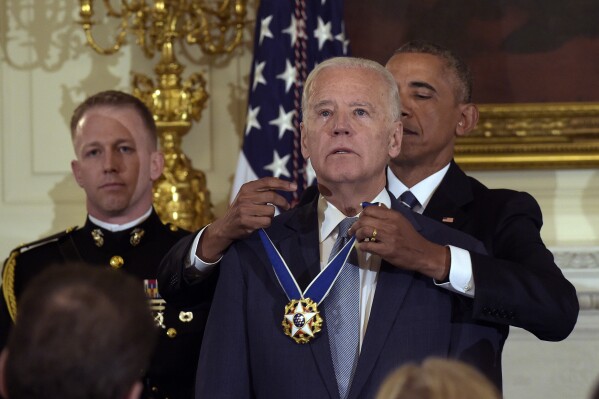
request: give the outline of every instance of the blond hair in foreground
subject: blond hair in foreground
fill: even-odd
[[[495,386],[482,374],[471,366],[456,360],[431,358],[426,360],[420,365],[412,363],[404,365],[390,374],[385,380],[378,393],[376,399],[500,399],[501,395]]]

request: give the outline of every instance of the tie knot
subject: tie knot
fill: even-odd
[[[338,237],[347,237],[348,235],[348,231],[353,224],[357,221],[358,217],[347,217],[340,222],[338,226]]]
[[[418,200],[411,191],[408,190],[401,194],[399,198],[402,203],[409,208],[412,209],[420,204]]]

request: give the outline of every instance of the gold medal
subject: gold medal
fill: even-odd
[[[300,291],[299,286],[289,268],[264,230],[260,229],[258,231],[264,247],[281,287],[290,301],[285,308],[285,313],[282,323],[284,333],[299,344],[309,343],[312,338],[321,331],[324,319],[320,316],[317,306],[324,300],[346,261],[355,243],[355,236],[350,239],[319,274],[308,286],[304,292]]]
[[[296,343],[303,344],[308,343],[317,333],[321,331],[323,320],[319,313],[316,303],[309,298],[297,300],[291,300],[285,308],[285,315],[282,323],[285,334],[292,338]]]

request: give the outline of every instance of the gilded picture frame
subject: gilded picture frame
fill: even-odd
[[[426,1],[416,0],[344,0],[346,28],[351,44],[352,55],[373,59],[384,64],[396,48],[411,40],[425,40],[440,44],[454,51],[470,66],[474,80],[473,97],[479,108],[480,118],[476,129],[468,135],[457,139],[455,159],[464,169],[477,170],[593,168],[599,166],[599,25],[595,22],[599,11],[599,2],[575,1],[565,4],[558,0],[542,0],[543,7],[538,6],[539,2],[485,2],[433,0]]]
[[[520,104],[484,104],[479,106],[480,118],[476,129],[467,136],[458,139],[455,154],[456,161],[467,170],[478,170],[570,168],[590,168],[599,166],[599,103],[522,103]]]

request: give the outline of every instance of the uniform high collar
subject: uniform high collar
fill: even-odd
[[[88,219],[93,223],[98,226],[106,230],[113,232],[117,232],[126,230],[138,225],[148,218],[153,211],[153,207],[150,207],[146,213],[140,217],[132,221],[122,224],[118,224],[108,223],[101,220],[90,215],[88,215]]]
[[[158,226],[162,226],[162,222],[152,207],[148,216],[144,219],[140,219],[141,221],[134,225],[128,224],[126,229],[118,231],[111,231],[93,222],[91,217],[88,218],[83,229],[84,236],[89,237],[89,240],[92,240],[95,246],[102,250],[113,251],[123,251],[129,248],[136,247],[142,245],[154,234]]]

